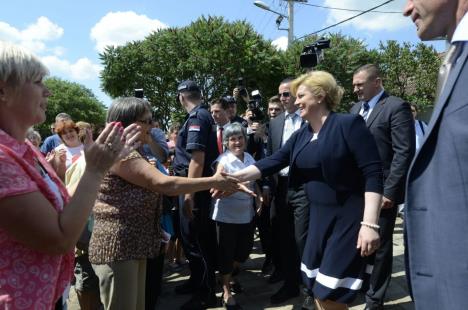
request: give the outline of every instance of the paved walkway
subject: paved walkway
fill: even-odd
[[[278,290],[282,283],[268,284],[267,279],[260,271],[264,259],[259,247],[259,242],[255,242],[255,247],[248,261],[244,264],[243,269],[238,278],[244,289],[244,292],[236,296],[236,300],[240,303],[245,310],[273,309],[290,310],[300,310],[303,301],[301,297],[290,300],[286,303],[279,305],[272,306],[269,302],[270,296]],[[391,310],[414,310],[414,307],[408,295],[404,268],[403,249],[403,233],[402,220],[398,218],[394,234],[394,261],[392,279],[386,298],[385,309]],[[156,309],[167,310],[178,309],[190,297],[186,295],[179,296],[174,293],[174,287],[188,278],[187,270],[183,271],[185,272],[168,274],[164,277],[163,292]],[[355,310],[359,310],[364,308],[364,300],[360,295],[350,309]],[[70,297],[69,310],[77,310],[79,308],[76,302],[76,297],[71,289],[72,293]],[[216,295],[221,296],[221,291]],[[221,307],[214,309],[224,309]]]
[[[301,309],[302,301],[301,297],[293,299],[284,304],[276,306],[272,306],[269,302],[270,296],[278,290],[281,284],[268,284],[266,277],[262,275],[260,271],[263,261],[263,255],[259,254],[261,249],[255,248],[249,259],[244,265],[244,271],[241,272],[238,278],[244,289],[244,292],[236,296],[236,300],[242,305],[243,309],[247,310],[270,309],[286,310],[292,309],[297,310]],[[397,219],[397,223],[394,234],[394,264],[393,268],[392,281],[386,298],[385,309],[402,310],[413,310],[414,307],[407,293],[407,287],[404,269],[403,246],[403,229],[401,219]],[[188,299],[188,295],[181,296],[174,294],[174,287],[187,278],[187,274],[171,274],[164,278],[164,290],[157,308],[166,310],[177,309]],[[364,308],[364,299],[358,298],[350,309],[356,310]],[[257,241],[254,246],[259,246]],[[221,292],[216,295],[221,296]],[[224,309],[220,307],[215,309]]]

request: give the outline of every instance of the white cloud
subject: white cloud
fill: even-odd
[[[15,43],[25,47],[37,54],[46,51],[47,49],[45,42],[59,39],[64,34],[64,29],[50,21],[47,17],[41,16],[32,24],[28,26],[23,30],[18,29],[4,22],[0,22],[0,40],[3,40]]]
[[[59,73],[70,77],[75,80],[81,81],[86,80],[92,80],[97,79],[102,68],[101,66],[93,63],[90,59],[86,58],[80,58],[75,63],[71,63],[67,60],[61,59],[56,56],[46,56],[40,58],[49,69],[52,75],[59,75]]]
[[[407,26],[412,25],[410,19],[406,18],[401,14],[391,13],[393,14],[377,13],[367,13],[343,24],[343,25],[351,25],[360,30],[375,31],[379,31],[383,30],[392,31],[407,27]],[[379,4],[379,2],[375,1],[349,0],[325,0],[324,5],[332,7],[345,8],[361,10],[366,10]],[[360,12],[354,12],[334,10],[329,10],[329,14],[327,20],[327,24],[333,24],[358,14]],[[379,11],[402,11],[406,0],[396,0],[377,9]]]
[[[95,48],[101,53],[107,45],[119,46],[131,41],[143,39],[152,32],[165,28],[168,26],[156,19],[151,19],[145,15],[139,15],[132,11],[128,11],[126,12],[108,12],[91,30],[90,38],[96,42]]]
[[[278,38],[271,43],[277,50],[281,50],[285,51],[287,48],[288,44],[288,40],[287,36],[282,36]]]

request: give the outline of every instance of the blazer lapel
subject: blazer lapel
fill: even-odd
[[[377,116],[381,111],[386,100],[388,96],[388,95],[385,91],[381,96],[379,100],[372,110],[371,114],[369,116],[366,121],[367,127],[370,127],[376,118]]]
[[[465,46],[450,74],[445,86],[440,95],[439,100],[435,104],[434,110],[427,128],[422,144],[420,148],[416,154],[410,166],[409,171],[411,172],[414,165],[420,155],[426,153],[422,151],[431,134],[440,117],[441,117],[441,113],[448,103],[451,94],[453,90],[455,84],[468,57],[468,50]],[[410,172],[408,175],[408,181],[410,178]]]
[[[275,136],[273,137],[274,141],[276,141],[277,144],[275,146],[274,151],[278,150],[281,147],[282,143],[283,131],[285,123],[285,114],[283,113],[277,117],[279,117],[278,125],[276,128]]]
[[[433,113],[430,120],[425,137],[429,136],[438,120],[443,109],[444,109],[448,102],[449,97],[453,90],[453,88],[460,74],[462,68],[467,59],[468,51],[468,47],[467,49],[464,45],[464,49],[460,55],[451,73],[450,74],[445,86],[441,93],[439,100],[436,102]]]
[[[363,102],[359,101],[354,104],[350,110],[350,113],[353,114],[359,114],[359,113],[362,103]]]

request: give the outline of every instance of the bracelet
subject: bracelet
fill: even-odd
[[[378,229],[376,230],[380,229],[380,226],[378,224],[374,224],[362,221],[362,222],[359,223],[363,226],[365,226],[369,228]]]

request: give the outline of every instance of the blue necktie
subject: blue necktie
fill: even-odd
[[[362,115],[363,119],[367,121],[368,116],[370,108],[370,107],[367,101],[364,101],[362,104],[361,113],[361,117]]]

